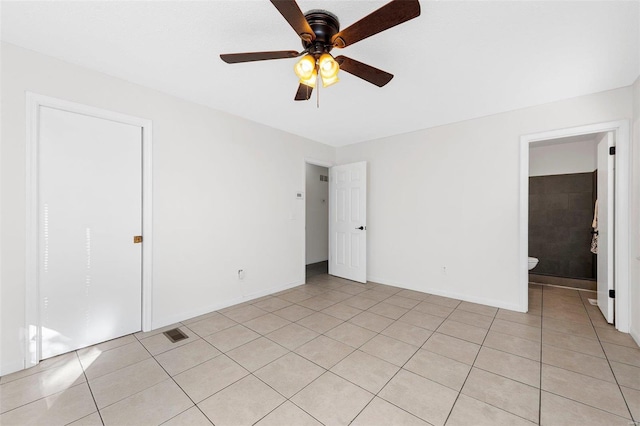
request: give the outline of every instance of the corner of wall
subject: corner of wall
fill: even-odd
[[[629,304],[630,316],[630,333],[636,343],[640,346],[640,74],[636,79],[632,87],[632,93],[633,101],[631,127],[631,142],[630,153],[633,160],[631,167],[631,182],[632,180],[631,195],[631,239],[630,274],[629,278],[630,286],[630,300]]]

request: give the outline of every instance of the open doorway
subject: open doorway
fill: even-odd
[[[529,268],[531,264],[529,249],[529,232],[530,208],[535,209],[534,205],[530,205],[530,158],[532,150],[536,146],[551,146],[560,139],[573,138],[573,142],[584,141],[591,139],[596,142],[596,151],[595,155],[598,172],[595,191],[598,199],[603,201],[598,203],[598,220],[597,229],[592,227],[595,210],[595,202],[589,215],[591,221],[586,232],[598,231],[598,254],[595,274],[598,290],[598,306],[609,323],[613,323],[615,310],[615,327],[621,332],[629,332],[629,200],[630,196],[629,151],[630,141],[628,120],[597,124],[521,136],[520,153],[521,166],[520,181],[520,281],[519,285],[522,309],[525,313],[528,309]],[[585,204],[589,195],[582,194],[574,199],[583,198]],[[555,155],[545,166],[558,159]],[[595,158],[590,154],[591,161]]]
[[[613,267],[615,263],[614,240],[615,215],[614,196],[615,144],[613,131],[547,140],[529,144],[529,282],[534,284],[553,285],[575,288],[592,292],[586,296],[591,304],[598,306],[607,322],[614,323],[615,313],[612,293],[615,289]]]
[[[597,144],[602,135],[588,134],[578,136],[547,140],[529,144],[529,242],[528,253],[534,263],[530,263],[529,282],[562,286],[593,291],[597,291],[597,247],[591,243],[596,243],[594,223],[598,173],[597,154]]]
[[[328,273],[329,246],[328,237],[329,173],[329,169],[323,166],[307,163],[305,163],[305,190],[306,194],[305,201],[305,273],[307,279],[316,275]]]
[[[363,161],[337,166],[307,159],[305,163],[305,190],[307,195],[305,199],[305,270],[306,278],[321,274],[327,274],[361,283],[367,283],[367,163]]]

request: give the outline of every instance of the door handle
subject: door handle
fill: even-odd
[[[367,228],[363,226],[361,226],[354,229],[360,230],[364,230]]]

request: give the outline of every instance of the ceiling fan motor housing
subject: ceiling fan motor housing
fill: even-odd
[[[317,58],[324,53],[330,52],[333,48],[332,37],[340,31],[339,22],[337,17],[331,13],[325,10],[311,10],[304,15],[306,19],[315,34],[315,40],[311,41],[302,41],[305,50],[306,50],[312,55]]]

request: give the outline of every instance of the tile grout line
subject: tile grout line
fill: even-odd
[[[387,384],[396,376],[398,372],[404,368],[404,364],[405,366],[413,356],[421,349],[423,349],[424,343],[425,345],[426,341],[414,352],[414,353],[399,369],[383,386],[374,396],[371,401],[363,407],[363,408],[356,416],[352,421],[359,415],[360,415],[365,408],[373,401]],[[499,310],[500,309],[496,310],[496,313],[491,316],[486,315],[477,313],[472,311],[468,311],[464,309],[459,309],[462,311],[484,316],[492,318],[491,325],[490,323],[489,328],[486,329],[487,331],[483,340],[483,343],[487,336],[490,330],[490,328],[493,323],[493,322],[497,317]],[[451,315],[458,310],[459,306],[462,302],[463,301],[458,301],[458,303],[446,317],[444,317],[436,316],[443,319],[442,323],[437,327],[439,328],[441,324],[448,320]],[[330,370],[332,369],[327,369],[327,372],[330,372],[335,375],[364,390],[370,393],[372,393],[366,389],[362,388],[361,386],[353,382],[348,379],[341,376],[334,372]],[[528,421],[529,420],[525,418],[496,406],[485,402],[484,401],[480,401],[495,408],[508,413],[524,419]],[[482,344],[478,345],[477,343],[468,341],[469,340],[462,339],[456,336],[451,336],[444,333],[441,333],[441,334],[470,343],[480,346],[480,348],[484,346],[485,345]],[[412,416],[419,418],[422,420],[425,420],[419,417],[392,403],[382,398],[382,399],[388,403],[409,414]],[[360,350],[360,347],[362,346],[379,335],[382,335],[382,332],[377,332],[377,334],[350,353],[356,352],[354,351]],[[422,327],[412,324],[408,323],[404,323],[413,326],[432,332],[431,336],[427,339],[428,342],[429,339],[434,333],[438,332],[437,330],[433,330],[425,329]],[[413,311],[415,307],[419,304],[423,302],[427,302],[428,304],[428,298],[424,299],[420,299],[418,303],[414,307],[410,309],[408,309],[408,312]],[[458,392],[458,397],[461,392],[451,388],[450,387],[434,381],[434,383],[436,383],[448,388],[456,392]],[[433,381],[419,374],[411,372],[412,371],[406,370],[421,377],[427,380]],[[389,327],[399,320],[400,319],[396,320],[383,330],[382,331],[386,330]],[[371,307],[377,306],[377,304],[376,304],[367,309],[362,311],[363,312],[368,312]],[[511,353],[503,351],[498,349],[497,349],[495,350],[509,354]],[[430,315],[434,316],[432,314],[428,314],[420,311],[415,311],[424,314]],[[444,355],[440,355],[442,356],[448,359],[454,360],[453,359]],[[305,388],[319,378],[320,376],[319,377],[315,379],[305,387]],[[484,371],[488,371],[478,367],[474,367]],[[505,376],[502,376],[498,374],[499,376],[504,377],[508,379],[513,380]],[[395,292],[394,294],[388,297],[392,297],[397,294]],[[469,324],[464,323],[460,323],[466,325],[464,326],[469,326]],[[349,324],[355,325],[360,327],[360,326],[356,324],[351,323]],[[383,302],[387,299],[380,301],[378,304]],[[371,355],[379,359],[382,359],[374,355]],[[394,337],[383,335],[384,336],[392,338]],[[349,320],[346,320],[342,322],[349,322]],[[473,367],[475,366],[471,365],[471,367],[470,372]],[[523,383],[524,384],[528,386],[530,386],[529,384]],[[374,330],[366,329],[365,327],[366,330],[372,331]],[[423,350],[425,350],[429,352],[432,352],[425,349]],[[510,354],[513,355],[518,356],[520,355]],[[384,360],[382,361],[389,362],[385,360]],[[521,384],[522,382],[517,381]],[[327,336],[325,336],[329,338],[331,337]],[[479,354],[476,354],[476,358],[477,356]],[[521,357],[527,359],[529,358]],[[415,300],[417,299],[413,299],[411,300]],[[397,340],[399,339],[395,339],[393,340]],[[312,362],[314,361],[308,360]],[[474,399],[476,398],[470,397]],[[427,294],[429,293],[424,293]],[[319,312],[321,311],[316,311]],[[380,314],[375,314],[378,315]],[[389,317],[384,317],[387,318]],[[508,320],[503,320],[506,321]],[[507,321],[510,322],[512,321]],[[402,342],[405,343],[407,342]],[[474,361],[475,363],[475,358]],[[497,373],[492,373],[495,374]],[[456,400],[457,402],[457,397]],[[454,404],[455,406],[455,401]],[[452,408],[453,410],[453,405]]]
[[[469,341],[456,336],[451,336],[438,331],[438,333],[442,334],[448,337],[454,338],[469,343],[480,346],[480,350],[483,346],[484,347],[503,353],[517,357],[535,362],[541,362],[538,360],[534,360],[530,358],[525,357],[521,355],[512,353],[501,349],[498,349],[485,345],[484,342],[489,333],[492,331],[491,328],[489,328],[486,335],[481,344]],[[472,363],[471,367],[480,370],[499,376],[504,378],[530,387],[535,387],[529,384],[498,373],[496,373],[474,365]],[[491,404],[484,401],[479,401],[496,408],[509,413],[515,415],[524,419],[524,418],[518,415],[504,409]],[[523,325],[527,325],[525,324],[515,323],[515,322],[498,318],[496,317],[499,312],[499,308],[495,315],[495,319],[499,319],[499,320],[516,324]],[[438,355],[453,361],[461,362],[449,357],[450,356],[442,355],[436,353]],[[493,332],[505,335],[511,337],[520,337],[518,336],[514,336],[509,334],[497,332],[498,331],[493,331]],[[444,386],[455,391],[456,390],[446,385],[442,385]],[[537,343],[535,340],[525,339],[526,340]],[[430,351],[427,349],[423,349],[434,354],[435,352]],[[414,373],[422,377],[427,378],[419,374]],[[470,398],[477,399],[470,396]],[[469,312],[468,310],[464,312]],[[468,323],[464,325],[469,325]],[[437,331],[432,332],[436,333]],[[493,320],[491,326],[493,324]],[[475,364],[475,357],[474,362]],[[476,357],[477,358],[478,353]],[[530,421],[526,419],[525,420]]]
[[[254,374],[238,363],[224,352],[219,349],[213,344],[198,334],[194,332],[198,337],[220,353],[209,359],[176,374],[176,376],[185,372],[193,369],[222,355],[225,356],[245,370],[250,373],[242,377],[203,399],[201,402],[209,398],[245,378]],[[213,420],[208,417],[191,397],[173,377],[156,358],[156,361],[160,366],[180,389],[193,403],[193,407],[190,407],[163,422],[163,424],[178,416],[194,407],[195,407],[201,412],[203,416],[213,424]],[[253,342],[257,338],[245,343],[244,344],[231,349],[229,351],[236,349],[245,344]],[[158,354],[159,355],[183,347],[178,345],[178,347]],[[218,331],[223,331],[236,326],[232,326]],[[241,323],[236,323],[236,325],[241,325]],[[154,359],[155,359],[155,356],[151,355]],[[183,345],[184,346],[189,345],[187,344]]]
[[[87,349],[85,348],[81,348],[77,350],[72,351],[56,356],[60,356],[73,353],[76,355],[76,359],[78,359],[79,364],[85,378],[85,382],[79,383],[62,390],[38,398],[1,413],[0,414],[3,415],[10,412],[46,398],[53,395],[64,392],[72,388],[82,385],[84,383],[86,383],[90,390],[89,382],[84,370],[84,367],[79,359],[78,350]],[[55,367],[47,368],[43,370],[35,372],[19,378],[2,384],[3,385],[15,382],[52,370],[63,368],[63,366],[59,367]],[[128,345],[124,344],[106,350],[105,352],[114,349]],[[111,339],[108,341],[119,339],[128,335],[117,338]],[[99,376],[93,379],[95,379],[103,376]],[[24,370],[18,370],[21,371],[26,371]],[[87,416],[81,417],[83,418]],[[95,404],[95,398],[94,401]],[[97,409],[97,403],[96,406]]]
[[[249,374],[223,388],[211,395],[204,399],[209,398],[214,395],[218,393],[249,376],[251,376],[255,378],[270,388],[275,392],[285,398],[283,402],[275,407],[254,423],[254,424],[258,422],[286,403],[287,402],[291,403],[307,414],[312,418],[322,423],[311,414],[298,405],[293,401],[291,401],[291,398],[300,392],[313,383],[326,373],[331,371],[322,366],[308,359],[301,355],[296,353],[295,350],[309,342],[315,339],[319,336],[325,334],[320,333],[312,339],[307,342],[303,343],[297,347],[293,351],[283,346],[279,343],[271,339],[264,334],[257,332],[260,336],[235,348],[231,349],[232,350],[236,349],[256,340],[262,337],[287,350],[288,352],[277,358],[271,361],[267,365],[268,365],[282,358],[290,353],[292,353],[316,365],[324,370],[324,372],[314,379],[293,395],[291,397],[287,397],[278,391],[269,384],[264,381],[254,373],[262,368],[266,367],[266,365],[261,367],[254,371],[253,372],[249,371]],[[305,307],[306,309],[310,309],[315,312],[297,320],[299,321],[321,311],[317,311],[313,309]],[[221,351],[221,354],[225,355],[241,367],[246,370],[243,366],[239,364],[225,353]],[[296,324],[307,329],[315,332],[316,331],[307,328],[297,323],[297,321],[290,321],[290,324]],[[294,302],[290,302],[292,303],[290,306],[294,305],[304,307],[304,306]],[[342,323],[337,325],[329,330],[328,331],[342,324],[347,321],[340,319]],[[237,323],[245,327],[243,323]],[[353,353],[356,349],[350,353]],[[335,304],[340,303],[339,301]],[[210,421],[212,420],[207,417]],[[288,321],[290,320],[284,318]],[[276,331],[276,329],[271,332]],[[326,336],[324,337],[331,338]],[[318,294],[319,295],[322,293]],[[316,296],[311,296],[314,297]],[[285,326],[281,327],[282,328]],[[216,345],[211,345],[214,346]],[[340,377],[342,376],[337,376]]]
[[[606,351],[600,338],[600,337],[595,329],[596,328],[591,317],[587,314],[590,322],[593,328],[596,335],[597,340],[604,354],[605,358],[613,376],[621,396],[624,402],[628,412],[631,420],[633,421],[637,419],[635,419],[624,394],[619,383],[618,378],[614,371]],[[583,305],[586,311],[586,306],[581,298]]]
[[[421,346],[417,347],[417,349],[403,364],[389,380],[383,385],[379,391],[375,393],[373,398],[362,408],[350,423],[352,423],[371,403],[376,397],[381,399],[388,403],[409,414],[412,416],[422,420],[428,423],[426,420],[410,412],[383,398],[379,397],[380,392],[393,380],[400,371],[404,369],[404,367],[413,357],[417,353],[421,350],[426,343],[433,335],[433,334],[437,332],[437,330],[433,330],[425,329],[422,327],[413,324],[407,323],[406,324],[426,330],[431,332],[431,335],[425,341]],[[446,317],[440,317],[438,318],[443,318],[443,320],[438,327],[448,319],[450,315],[452,315],[460,304],[460,300],[458,303]],[[428,298],[424,299],[420,299],[418,303],[412,308],[407,311],[408,312],[414,310],[415,306],[416,306],[423,302],[426,302]],[[405,370],[407,371],[418,376],[431,381],[433,380],[431,380],[418,374],[412,372],[409,370]],[[370,392],[369,391],[354,383],[345,378],[343,378],[344,379],[368,392]],[[386,329],[388,328],[396,322],[400,320],[398,319],[397,319],[387,327],[381,331],[387,330]],[[449,387],[441,384],[437,382],[433,381],[433,382],[450,389]],[[383,334],[379,331],[376,336],[372,337],[373,338],[369,340],[371,340],[377,336]],[[394,294],[389,296],[387,299],[397,294],[398,293],[394,293]],[[389,337],[393,339],[394,338],[393,337],[384,335],[382,336]],[[382,359],[374,355],[371,355],[379,359]],[[394,339],[399,341],[403,342],[399,340],[398,339]],[[389,362],[385,360],[384,360],[382,361]],[[426,313],[422,312],[420,312],[424,314]],[[411,300],[415,300],[417,299],[413,299]],[[430,315],[432,314],[428,314],[426,315]],[[448,337],[452,337],[454,336],[450,336]],[[459,340],[463,340],[465,339],[461,339]],[[455,406],[455,402],[454,400],[454,404]],[[375,306],[374,304],[372,307]],[[427,294],[429,293],[424,293]],[[419,312],[421,311],[416,311]],[[355,349],[358,350],[360,349]],[[391,364],[394,365],[396,364]]]
[[[461,394],[468,379],[470,375],[473,370],[475,363],[480,353],[493,324],[499,311],[497,308],[496,312],[492,318],[492,320],[488,330],[484,337],[479,349],[474,358],[474,360],[462,384],[447,416],[444,423],[445,424],[447,423]],[[481,401],[488,405],[492,405],[485,402]],[[506,412],[506,410],[502,410]],[[497,408],[502,409],[498,407]]]
[[[580,401],[558,393],[547,390],[544,392],[550,393],[557,396],[595,410],[619,417],[619,418],[628,420],[618,414],[612,412],[605,409],[600,408],[596,407],[584,402]],[[590,376],[560,367],[551,364],[547,364],[541,363],[544,365],[548,365],[552,367],[567,371],[576,374],[590,378],[611,383],[613,383],[594,377]],[[570,349],[562,348],[557,346],[549,345],[555,347],[556,347],[570,351],[580,353],[580,354],[592,356],[578,351],[574,351]],[[605,358],[596,357],[596,358],[608,360],[605,352]],[[626,399],[625,401],[624,396],[621,391],[621,394],[626,405]],[[572,335],[574,334],[561,332],[564,334]],[[615,374],[613,374],[614,378],[615,380]],[[594,328],[593,324],[590,325]]]
[[[346,346],[350,346],[353,350],[340,361],[339,361],[328,369],[301,355],[293,351],[289,351],[297,355],[302,357],[303,358],[325,370],[325,371],[298,391],[293,395],[292,394],[291,398],[287,398],[287,401],[291,402],[293,404],[304,412],[311,416],[313,418],[317,420],[321,423],[320,420],[316,419],[311,413],[309,413],[290,399],[301,392],[313,383],[317,381],[320,377],[324,376],[326,373],[330,373],[344,380],[353,385],[358,387],[371,394],[373,394],[373,398],[363,407],[349,423],[352,423],[369,404],[376,398],[378,394],[386,385],[397,373],[397,371],[388,381],[382,386],[381,390],[374,394],[366,389],[355,383],[346,378],[343,377],[332,371],[331,370],[334,366],[338,364],[343,360],[352,354],[356,351],[360,350],[360,348],[373,339],[379,335],[381,335],[381,332],[373,332],[376,333],[376,334],[356,348],[352,346],[348,345]],[[348,322],[351,318],[347,320],[343,320],[339,318],[337,318],[343,321],[342,323],[337,325],[329,330],[325,331],[325,333],[334,329],[343,324]],[[319,334],[323,336],[336,341],[340,343],[346,344],[344,343],[331,338],[331,337],[327,336],[323,333]],[[422,420],[424,420],[417,416],[416,416],[401,408],[396,406],[398,408],[404,411],[413,416]],[[350,323],[352,325],[357,326],[369,331],[374,331],[363,327],[362,327],[356,324]],[[309,342],[306,342],[296,348],[297,349],[300,347],[304,345]],[[418,348],[414,354],[414,356],[417,351],[419,351],[421,347],[418,347]],[[365,310],[360,310],[363,312],[360,312],[360,313],[369,311],[367,310],[369,309]],[[401,367],[397,370],[399,371],[403,368]],[[388,296],[391,297],[397,293],[393,293],[395,294]],[[377,305],[378,303],[374,304],[376,305],[372,305],[372,307]],[[409,360],[408,360],[404,363],[406,364]],[[319,336],[316,336],[312,341],[313,340]],[[305,316],[304,318],[300,318],[302,319],[306,318]],[[393,323],[389,325],[390,327]],[[389,327],[385,327],[384,331],[385,329]],[[381,358],[376,357],[376,358],[381,359]],[[383,360],[383,361],[388,362],[388,361]],[[315,311],[318,312],[322,312],[320,311]],[[394,324],[396,320],[394,320]],[[391,404],[393,405],[395,406],[395,404]],[[359,315],[358,313],[356,316]],[[383,301],[379,302],[380,303]],[[360,308],[355,308],[358,309]],[[388,337],[390,336],[385,336]],[[370,355],[373,356],[375,355]]]
[[[312,363],[316,365],[324,370],[324,372],[310,382],[295,393],[291,397],[287,397],[283,395],[267,383],[263,381],[252,373],[251,374],[259,380],[264,383],[286,399],[284,402],[276,407],[260,419],[259,418],[258,422],[281,406],[287,401],[295,406],[320,423],[323,424],[322,422],[310,413],[301,407],[292,400],[293,397],[301,392],[312,384],[318,380],[327,373],[330,373],[370,393],[370,392],[360,386],[341,376],[331,371],[331,368],[336,365],[342,361],[338,361],[338,362],[328,369],[320,365],[298,353],[295,350],[316,339],[320,336],[323,336],[339,343],[346,344],[331,338],[323,333],[318,333],[320,334],[309,341],[302,344],[297,347],[293,350],[291,350],[286,354],[278,358],[279,359],[283,357],[289,353],[293,353]],[[342,359],[344,359],[349,356],[356,351],[362,346],[375,337],[381,333],[378,333],[372,337],[357,348],[353,348],[353,347],[349,345],[353,350]],[[339,318],[342,322],[331,329],[325,331],[325,333],[332,330],[349,321],[350,320],[343,320]],[[314,314],[311,314],[307,316],[299,319],[299,321]],[[349,422],[351,423],[360,413],[360,412]],[[322,311],[317,311],[313,312],[316,313],[320,312]],[[364,406],[366,407],[371,401]],[[263,337],[268,338],[264,334]],[[365,309],[360,311],[365,312]],[[297,324],[297,320],[296,322],[291,322]],[[306,309],[311,309],[310,307]],[[356,325],[355,323],[351,325]],[[300,306],[305,306],[301,305],[297,305]],[[369,330],[363,327],[362,328]],[[277,359],[273,361],[272,362],[276,361]],[[299,325],[303,327],[305,326]],[[273,342],[277,344],[277,342]],[[336,303],[342,303],[338,302]]]
[[[545,390],[544,392],[557,396],[568,401],[570,401],[585,407],[587,407],[593,410],[601,412],[627,421],[631,420],[620,415],[607,410],[595,407],[585,402],[580,401],[558,393],[549,390]]]
[[[289,353],[293,353],[312,363],[325,370],[325,372],[327,372],[331,369],[326,369],[326,368],[305,357],[302,355],[295,352],[295,350],[316,339],[321,335],[335,341],[339,343],[344,343],[336,340],[330,337],[325,335],[324,333],[320,333],[312,339],[300,345],[293,350],[290,350],[279,343],[275,341],[263,334],[259,333],[257,333],[261,335],[260,336],[248,342],[243,343],[243,344],[231,349],[227,352],[234,350],[254,341],[260,338],[261,337],[263,337],[277,345],[282,347],[288,351],[287,353],[271,361],[268,365],[272,362],[274,362],[281,358],[285,356]],[[349,320],[343,320],[339,318],[336,318],[342,321],[341,324],[339,324],[332,328],[326,331],[325,332],[325,333],[332,330],[348,321]],[[290,321],[290,324],[296,324],[309,330],[315,332],[315,330],[307,329],[309,328],[302,326],[304,325],[297,324],[297,321]],[[238,363],[226,354],[226,352],[221,351],[221,354],[224,354],[235,362]],[[350,354],[359,349],[360,348],[353,348],[352,346],[348,345],[347,345],[354,349],[350,353]],[[303,317],[298,320],[299,321],[309,316],[313,315],[313,313],[309,315],[304,317]],[[305,307],[303,306],[292,302],[292,305],[296,305],[298,306]],[[253,374],[253,372],[250,372],[251,375],[253,375],[260,380],[262,380],[261,379]],[[244,327],[243,323],[238,323],[238,325],[240,325]],[[314,309],[314,313],[318,313],[322,311],[315,311]],[[312,382],[308,383],[310,384],[317,379],[316,377]],[[370,338],[367,342],[371,340]],[[237,365],[239,365],[243,368],[240,364]],[[362,344],[366,344],[366,342]],[[375,337],[374,335],[372,338]],[[211,344],[210,342],[207,343]],[[214,346],[215,348],[215,345],[211,345]],[[306,308],[309,309],[311,308]],[[335,318],[337,317],[332,317]],[[278,330],[273,330],[276,331]],[[261,367],[262,368],[265,366]]]
[[[200,408],[191,397],[175,380],[162,365],[155,357],[146,347],[147,346],[142,345],[149,354],[151,357],[165,373],[166,373],[170,380],[174,381],[173,382],[184,394],[194,405],[205,417],[206,418],[213,424],[213,423]],[[189,407],[189,408],[164,421],[161,424],[165,423],[174,418],[178,416],[192,408],[193,407]],[[157,385],[158,384],[151,386],[141,391],[136,393],[137,394],[145,391],[152,387]],[[178,349],[178,348],[186,345],[186,344],[172,349]],[[121,401],[127,398],[123,398]],[[164,353],[169,351],[164,351],[166,352],[161,352]],[[218,355],[214,357],[215,359]],[[205,339],[200,338],[203,340]],[[206,343],[210,344],[209,342]]]
[[[251,377],[252,376],[270,388],[278,394],[282,396],[285,400],[280,404],[279,404],[260,418],[255,422],[253,424],[257,423],[263,419],[283,405],[287,402],[289,402],[307,414],[315,420],[322,424],[322,422],[304,409],[296,404],[290,399],[292,398],[321,377],[329,370],[325,370],[325,371],[297,392],[290,397],[284,395],[263,380],[259,377],[254,374],[254,372],[250,372]],[[288,353],[294,353],[292,350]]]
[[[102,413],[101,413],[94,396],[93,391],[90,384],[83,365],[78,354],[77,350],[74,352],[82,370],[88,388],[95,406],[101,422],[103,426],[104,426],[104,420],[102,417]],[[78,420],[80,419],[75,419]]]
[[[45,399],[51,396],[59,394],[64,392],[70,389],[80,386],[87,382],[82,382],[75,385],[71,386],[67,388],[51,394],[45,395],[43,396],[26,403],[20,405],[10,409],[1,413],[0,412],[0,417],[5,415],[20,408],[25,407],[31,404]],[[82,418],[86,417],[87,416],[83,416]]]
[[[578,404],[619,417],[622,419],[625,418],[613,412],[600,408],[594,406],[558,393],[547,390],[544,391],[547,392],[567,400],[572,401]],[[589,376],[585,374],[580,373],[550,364],[546,364],[541,362],[541,373],[542,371],[542,365],[546,365],[573,373],[610,383],[612,383],[605,380],[600,379],[596,377]],[[554,347],[578,353],[585,355],[593,356],[579,351],[575,351],[571,349],[563,348],[559,346],[549,345]],[[589,315],[589,320],[591,324],[591,328],[595,328],[591,320],[591,318]],[[605,358],[595,357],[601,359],[607,359],[607,363],[610,363],[606,357],[606,352],[605,354]],[[573,336],[573,333],[569,333],[559,332],[561,333]],[[612,369],[612,374],[615,380],[616,379],[615,375]],[[624,395],[621,390],[620,392],[622,395],[624,401]],[[584,304],[584,300],[582,300],[583,305],[586,307]],[[596,337],[599,343],[599,338],[597,338],[597,332]],[[609,368],[611,369],[611,365],[609,364]],[[540,400],[541,404],[542,404],[542,399]],[[542,316],[544,317],[544,312]],[[603,350],[604,353],[604,347]],[[542,394],[542,388],[541,391]],[[626,405],[626,399],[625,402]]]
[[[433,332],[421,346],[417,347],[416,351],[406,360],[403,364],[384,384],[374,395],[372,399],[358,412],[350,422],[349,424],[350,424],[368,407],[375,398],[379,398],[392,405],[406,412],[411,415],[424,421],[427,423],[429,423],[424,419],[412,413],[411,413],[403,408],[398,406],[395,404],[381,397],[379,397],[380,392],[396,377],[399,372],[403,370],[405,365],[412,359],[415,354],[419,352],[426,342],[432,337],[435,332],[434,330]],[[441,324],[455,311],[455,307],[450,314],[443,320]],[[386,330],[389,326],[393,325],[397,321],[396,319],[393,323],[386,327],[382,331]],[[376,336],[372,337],[369,341],[381,334],[381,332],[377,332]],[[418,304],[419,304],[425,300],[421,300]],[[384,335],[383,336],[392,338],[392,337]],[[352,382],[346,379],[344,379],[351,383],[353,383]],[[366,342],[361,345],[362,346],[367,343]],[[358,385],[354,383],[353,384],[360,387],[359,385]],[[382,358],[380,358],[376,356],[376,358],[380,359]],[[460,304],[458,303],[459,304],[455,306],[457,307]],[[413,308],[408,311],[408,312],[412,310]],[[410,372],[414,375],[415,373]],[[415,326],[421,328],[423,327]],[[361,387],[363,390],[364,388]],[[391,297],[393,296],[388,296]],[[398,339],[393,339],[396,340]],[[371,355],[374,356],[376,355]],[[408,371],[410,370],[405,370]],[[343,376],[338,376],[341,377]],[[438,382],[433,382],[436,383]]]

